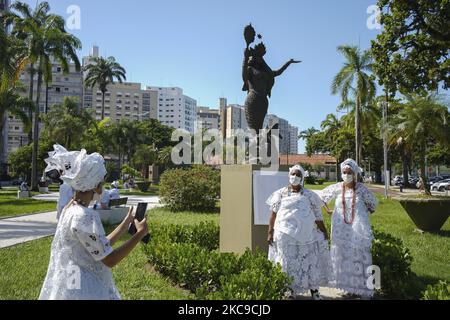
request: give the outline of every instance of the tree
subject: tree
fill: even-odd
[[[339,46],[338,51],[344,56],[346,60],[342,68],[334,78],[332,83],[331,90],[333,94],[341,93],[342,102],[348,101],[351,93],[353,93],[355,100],[355,151],[357,164],[362,160],[362,139],[360,115],[362,106],[372,99],[375,95],[376,91],[374,80],[370,74],[372,71],[372,56],[370,51],[361,52],[358,47],[344,45],[346,46]]]
[[[30,61],[37,63],[37,77],[36,106],[34,115],[33,138],[32,177],[32,189],[37,191],[38,183],[38,178],[37,163],[39,148],[40,95],[43,81],[45,76],[49,77],[51,73],[52,59],[56,59],[61,64],[63,72],[69,72],[69,61],[74,61],[77,70],[81,69],[80,63],[76,53],[76,50],[81,48],[81,43],[79,39],[65,31],[65,20],[60,16],[52,14],[48,14],[50,8],[48,4],[38,6],[39,12],[36,19],[29,15],[30,11],[28,6],[19,2],[13,8],[23,14],[22,18],[17,15],[12,19],[15,23],[13,30],[29,45],[30,51]]]
[[[92,115],[91,112],[85,109],[80,109],[76,98],[65,97],[62,105],[54,105],[48,114],[43,116],[44,129],[42,134],[42,138],[48,140],[53,144],[57,143],[63,145],[69,150],[82,148],[81,142],[83,141],[83,133],[94,124],[95,120]]]
[[[30,76],[29,90],[28,93],[29,100],[33,101],[34,85],[36,70],[36,66],[39,54],[39,41],[30,30],[41,28],[46,18],[50,9],[48,2],[39,3],[33,11],[28,4],[18,1],[11,5],[12,11],[7,12],[4,16],[4,20],[5,26],[13,25],[12,34],[15,38],[23,42],[24,47],[25,47],[23,51],[26,55],[28,66],[27,70]],[[30,126],[28,135],[29,143],[33,142],[33,128]],[[29,110],[29,119],[33,119],[33,110]]]
[[[105,94],[106,94],[108,85],[113,84],[116,80],[121,84],[126,78],[126,72],[124,68],[116,61],[114,57],[102,58],[104,57],[94,57],[91,64],[87,65],[84,69],[87,73],[85,80],[85,86],[88,87],[93,88],[97,85],[102,93],[102,111],[101,120],[103,120],[105,115]]]
[[[416,1],[394,0],[378,0],[378,6],[382,12],[380,21],[383,26],[383,30],[372,43],[372,50],[375,61],[374,69],[382,85],[388,88],[393,93],[398,90],[403,94],[416,93],[423,93],[427,90],[436,91],[441,84],[447,90],[450,86],[450,62],[448,58],[450,43],[450,0],[420,0]]]
[[[143,144],[138,146],[134,155],[133,160],[133,165],[136,167],[141,169],[142,175],[146,178],[148,178],[149,174],[149,166],[153,164],[157,159],[157,154],[155,149],[151,146]]]
[[[298,138],[303,140],[307,140],[312,137],[312,136],[318,132],[320,131],[318,130],[313,127],[312,127],[308,129],[300,132]]]
[[[18,81],[20,73],[24,70],[27,59],[22,50],[23,48],[21,42],[14,38],[7,36],[4,28],[0,28],[0,175],[4,174],[4,159],[3,132],[7,115],[15,116],[21,119],[25,126],[25,130],[31,127],[31,122],[27,111],[34,109],[33,101],[23,97],[19,94],[20,86]]]
[[[436,95],[420,96],[416,95],[406,96],[407,101],[404,107],[400,112],[395,122],[397,129],[397,133],[393,135],[393,138],[397,137],[403,139],[417,150],[417,157],[419,161],[421,177],[425,185],[425,191],[429,194],[429,186],[427,183],[425,159],[431,145],[439,143],[445,146],[449,146],[450,136],[450,127],[448,123],[450,119],[448,108],[441,103]]]

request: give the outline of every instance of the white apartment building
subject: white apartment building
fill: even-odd
[[[124,119],[132,121],[142,121],[152,118],[156,119],[157,97],[158,93],[150,90],[142,90],[140,83],[126,83],[115,83],[108,86],[105,96],[104,114],[105,118],[109,118],[114,122]],[[84,108],[94,110],[95,116],[97,120],[101,120],[102,110],[102,93],[96,86],[94,89],[86,88],[84,90],[83,104]]]
[[[219,130],[221,128],[220,123],[220,110],[216,109],[212,109],[208,107],[197,107],[197,115],[196,128],[197,130],[201,128],[204,129],[215,129]]]
[[[275,124],[279,123],[279,131],[282,138],[280,141],[280,154],[298,154],[298,128],[291,125],[288,121],[273,114],[268,114],[264,121],[264,128],[271,127]]]
[[[43,114],[51,110],[52,106],[62,104],[65,97],[71,97],[77,99],[81,108],[83,92],[82,83],[82,76],[81,72],[76,71],[75,64],[71,63],[69,65],[69,73],[65,74],[63,72],[60,64],[53,62],[52,69],[52,81],[47,88],[45,82],[42,83],[40,94],[40,105],[39,103],[40,112]],[[8,130],[7,145],[7,154],[16,150],[20,147],[28,144],[28,132],[24,132],[24,127],[21,120],[10,115],[6,118],[6,126]],[[27,98],[29,94],[30,75],[28,70],[21,74],[20,80],[27,90],[22,94]],[[35,102],[37,91],[37,76],[35,76],[33,86],[33,99]]]
[[[163,124],[176,129],[183,129],[193,134],[195,130],[195,124],[197,117],[197,101],[183,94],[183,89],[176,87],[154,87],[150,86],[146,89],[150,91],[158,92],[158,98],[157,119]]]
[[[143,90],[141,83],[123,82],[125,83],[116,83],[108,85],[105,95],[105,99],[104,114],[105,118],[109,118],[114,122],[118,121],[122,119],[127,119],[131,121],[141,121],[151,119],[157,119],[158,92],[150,90]],[[92,109],[97,120],[101,120],[102,112],[102,93],[96,85],[94,88],[84,88],[83,101],[83,107],[87,109]],[[83,67],[91,64],[94,57],[99,57],[99,46],[93,46],[89,56],[83,58]],[[87,75],[84,72],[84,77]]]
[[[290,141],[289,154],[298,154],[298,140],[299,131],[298,127],[294,126],[293,126],[289,124],[289,131]]]

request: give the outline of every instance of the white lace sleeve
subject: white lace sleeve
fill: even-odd
[[[328,204],[329,202],[337,197],[339,190],[340,192],[341,183],[337,183],[329,186],[321,191],[320,194],[322,201]]]
[[[323,221],[322,207],[324,206],[324,203],[320,197],[314,192],[307,190],[307,193],[305,194],[309,199],[311,207],[316,219],[316,221]]]
[[[86,213],[81,215],[77,214],[72,220],[71,229],[85,249],[88,251],[95,261],[100,261],[110,254],[113,250],[108,239],[106,237],[104,229],[100,219],[95,213]]]
[[[371,213],[374,212],[378,204],[378,200],[377,199],[374,195],[365,185],[361,184],[361,188],[362,196],[364,202],[367,208]]]
[[[267,200],[266,203],[267,204],[270,206],[272,212],[277,213],[279,209],[281,204],[282,194],[285,189],[286,188],[284,188],[274,192]]]

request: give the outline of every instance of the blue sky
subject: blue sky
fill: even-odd
[[[370,47],[370,40],[375,38],[379,30],[367,28],[367,21],[372,14],[366,12],[370,5],[376,4],[376,0],[277,0],[158,0],[130,0],[126,1],[90,0],[49,0],[52,11],[68,18],[67,8],[71,5],[77,5],[81,10],[81,29],[72,31],[83,43],[82,55],[87,55],[94,44],[100,46],[101,55],[113,55],[127,70],[127,80],[155,86],[179,86],[202,106],[217,107],[219,97],[225,96],[230,103],[244,104],[246,94],[242,92],[241,67],[245,42],[243,38],[243,29],[250,21],[261,36],[267,47],[266,61],[275,70],[291,58],[302,60],[302,64],[292,66],[282,77],[278,78],[270,102],[269,112],[287,119],[301,130],[314,126],[318,127],[328,113],[335,113],[340,97],[331,95],[330,86],[333,77],[342,65],[343,59],[336,51],[337,46],[344,44],[359,45],[364,49]],[[35,6],[37,0],[27,0],[30,5]],[[300,142],[300,152],[304,151],[304,143]]]

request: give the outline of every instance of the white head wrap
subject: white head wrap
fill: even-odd
[[[353,173],[357,175],[362,173],[362,170],[358,165],[353,159],[348,159],[341,163],[341,172],[345,170],[343,169],[350,168],[353,172]]]
[[[105,166],[103,157],[97,153],[87,155],[86,150],[68,152],[65,148],[59,145],[54,145],[54,151],[49,152],[49,158],[45,159],[47,166],[44,172],[48,172],[54,170],[62,170],[63,172],[60,178],[74,189],[74,190],[83,192],[95,189],[101,182],[103,182],[107,172]]]
[[[306,172],[302,166],[297,164],[298,165],[292,166],[294,167],[289,168],[289,172],[290,176],[293,172],[298,171],[300,171],[302,176],[301,180],[302,180],[301,184],[303,187],[304,183],[305,177],[309,176],[309,173],[307,171]]]

